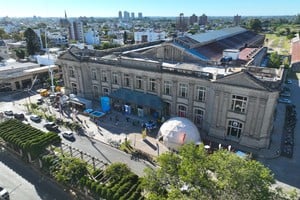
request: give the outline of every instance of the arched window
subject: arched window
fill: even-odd
[[[228,121],[227,136],[235,137],[236,138],[240,138],[242,131],[243,125],[244,124],[236,120],[230,120]]]
[[[94,98],[98,99],[97,98],[99,97],[98,88],[97,86],[93,86],[93,94]]]
[[[203,120],[204,116],[204,111],[202,109],[196,108],[194,111],[194,123],[198,126],[202,127]]]

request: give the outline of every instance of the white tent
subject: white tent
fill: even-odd
[[[158,136],[159,140],[161,140],[162,139],[165,146],[171,149],[177,150],[180,146],[184,144],[193,142],[194,143],[198,143],[201,141],[200,134],[197,128],[194,124],[194,123],[189,120],[186,118],[178,117],[174,117],[164,122],[159,131]]]

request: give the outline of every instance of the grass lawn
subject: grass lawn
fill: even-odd
[[[266,45],[264,46],[268,46],[270,48],[275,49],[273,50],[278,51],[279,54],[284,55],[289,55],[290,49],[291,47],[290,40],[287,39],[286,36],[278,36],[275,34],[266,34],[266,38],[268,38],[268,42],[264,44]]]

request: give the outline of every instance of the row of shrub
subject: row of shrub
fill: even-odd
[[[25,124],[18,120],[14,119],[10,119],[5,121],[0,124],[0,136],[3,140],[11,145],[15,148],[16,147],[21,149],[31,154],[32,158],[34,158],[44,152],[45,148],[52,144],[55,144],[60,143],[61,139],[57,134],[50,132],[46,133],[29,125]]]
[[[104,170],[98,169],[90,173],[88,171],[85,167],[87,167],[87,163],[76,158],[59,157],[55,155],[42,156],[43,170],[60,182],[72,187],[75,187],[81,190],[87,190],[91,196],[97,199],[101,198],[113,200],[119,200],[123,199],[134,200],[143,199],[142,192],[141,184],[141,180],[138,176],[131,172],[129,168],[125,164],[121,163],[114,163],[109,166]]]

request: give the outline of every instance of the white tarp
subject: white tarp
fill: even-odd
[[[159,139],[163,138],[163,143],[164,143],[166,147],[177,150],[181,145],[192,142],[197,143],[201,142],[200,134],[197,128],[194,124],[194,123],[189,120],[186,118],[178,117],[174,117],[164,122],[159,131]]]

